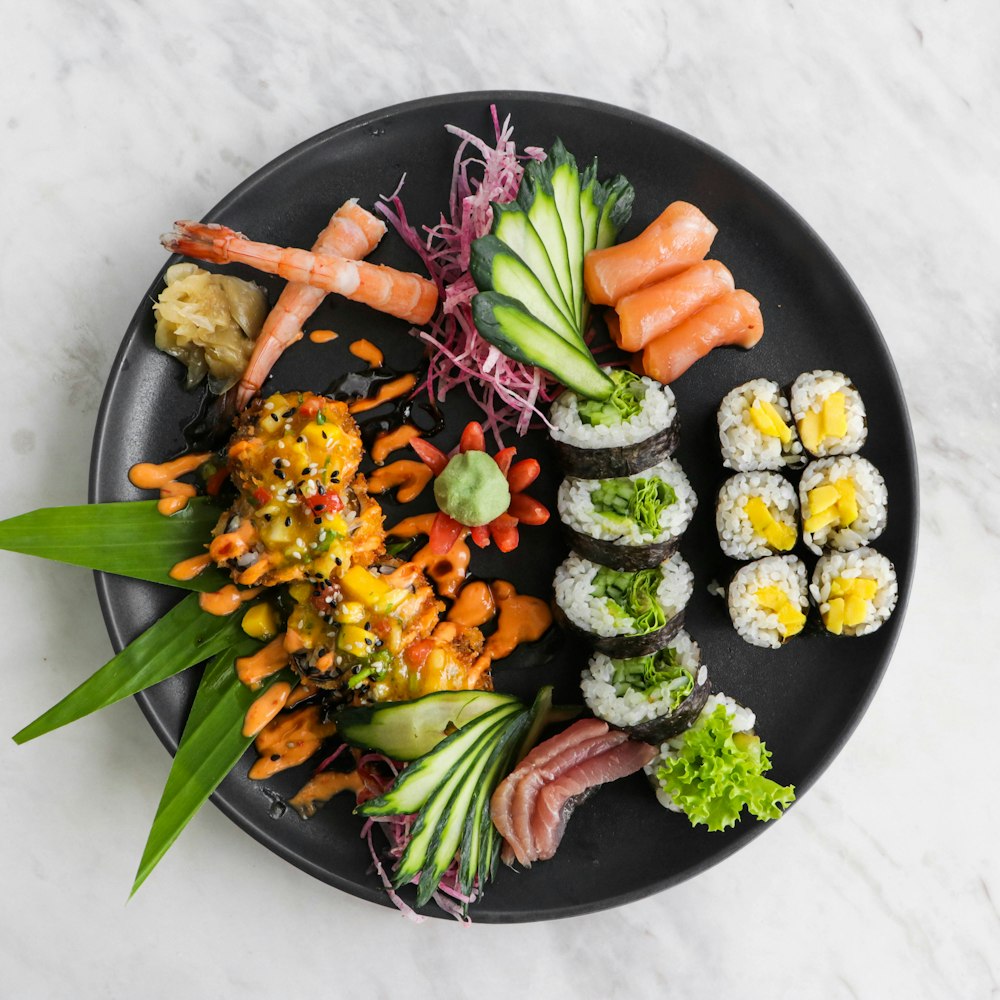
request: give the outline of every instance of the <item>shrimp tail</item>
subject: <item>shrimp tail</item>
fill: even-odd
[[[169,251],[213,263],[227,263],[232,259],[229,252],[229,244],[232,239],[245,239],[242,234],[218,224],[180,220],[175,222],[173,231],[160,236],[161,244]]]

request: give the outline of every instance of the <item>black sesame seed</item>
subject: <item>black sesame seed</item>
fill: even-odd
[[[335,564],[338,566],[342,565],[342,561],[340,557],[335,557]]]
[[[325,431],[321,431],[321,436],[322,434],[323,439],[327,439],[328,437],[327,433]]]
[[[270,756],[270,760],[273,762],[277,762],[281,759],[281,755],[276,753]]]
[[[291,517],[286,517],[285,520],[285,525],[286,527],[290,527],[292,523],[292,521]]]
[[[304,436],[300,436],[296,438],[296,442],[299,443],[305,443],[306,440]]]
[[[308,465],[302,469],[301,476],[308,476],[311,471],[311,466]]]
[[[285,476],[284,472],[276,468],[274,473],[276,477],[281,480],[285,480]]]
[[[281,415],[282,419],[286,419],[291,416],[296,412],[296,408],[292,407],[286,411]]]
[[[322,518],[320,517],[314,517],[313,522],[314,524],[318,525],[322,524]]]
[[[272,518],[272,514],[266,513],[264,515],[265,522],[266,521],[270,522]]]
[[[278,422],[279,418],[276,414],[272,413],[270,416],[273,421]]]

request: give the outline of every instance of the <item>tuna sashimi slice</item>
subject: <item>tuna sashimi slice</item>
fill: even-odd
[[[554,855],[561,841],[568,820],[576,803],[595,788],[603,784],[635,773],[653,760],[657,752],[654,746],[634,741],[627,741],[578,763],[541,789],[537,797],[535,813],[532,824],[537,860],[547,860]]]
[[[529,844],[522,844],[514,828],[512,806],[516,789],[522,777],[533,769],[543,765],[569,747],[579,743],[607,733],[609,729],[608,724],[597,719],[583,719],[551,738],[533,748],[513,771],[496,789],[491,800],[491,818],[498,831],[512,849],[526,857]]]

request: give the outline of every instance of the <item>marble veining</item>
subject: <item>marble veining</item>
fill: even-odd
[[[430,94],[483,89],[546,89],[610,101],[670,122],[726,152],[768,182],[806,217],[853,276],[885,333],[909,401],[921,471],[921,541],[908,620],[882,689],[845,750],[789,817],[727,862],[664,895],[591,917],[534,926],[413,925],[314,881],[256,845],[213,808],[200,813],[139,896],[124,902],[169,761],[131,701],[21,749],[0,740],[0,995],[22,998],[273,996],[285,991],[378,997],[509,996],[883,998],[891,996],[983,998],[1000,995],[1000,870],[995,831],[1000,825],[994,747],[1000,677],[992,650],[1000,545],[996,514],[1000,366],[998,120],[1000,8],[993,0],[659,4],[586,0],[525,4],[389,3],[349,7],[312,0],[286,5],[38,0],[7,20],[0,41],[0,334],[5,362],[0,515],[85,499],[91,436],[103,383],[138,296],[164,257],[154,238],[171,218],[198,217],[252,170],[303,138],[370,109]],[[0,732],[11,734],[105,659],[110,651],[88,572],[3,556],[4,686]]]

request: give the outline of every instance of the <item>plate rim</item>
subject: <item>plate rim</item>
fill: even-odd
[[[880,344],[887,363],[887,372],[901,406],[902,448],[910,460],[913,507],[904,551],[909,570],[901,584],[895,614],[897,625],[880,667],[834,740],[827,747],[806,781],[797,790],[798,798],[820,778],[853,735],[884,679],[905,621],[917,557],[920,521],[919,467],[909,408],[895,361],[875,317],[850,274],[811,224],[781,195],[749,169],[714,146],[660,119],[611,103],[562,93],[528,90],[488,90],[437,94],[401,102],[358,115],[302,140],[270,160],[242,180],[207,212],[201,221],[212,222],[283,166],[321,145],[387,118],[459,103],[479,102],[501,106],[505,100],[582,108],[655,129],[698,150],[768,194],[803,228],[826,262],[850,290]],[[763,833],[766,824],[758,823],[708,858],[678,875],[600,900],[552,908],[513,910],[477,918],[475,907],[470,913],[477,923],[517,923],[568,918],[602,911],[654,896],[715,866]],[[350,881],[300,855],[246,815],[224,794],[226,778],[210,798],[213,804],[236,825],[277,856],[315,878],[357,898],[390,908],[394,907],[374,876],[369,884]],[[148,309],[148,296],[159,286],[166,268],[181,257],[169,254],[131,318],[107,375],[93,433],[88,482],[88,503],[96,503],[109,436],[108,419],[134,337],[130,335]],[[115,575],[94,571],[95,587],[106,631],[117,654],[127,643],[108,588]],[[145,690],[133,696],[150,727],[172,757],[178,743]],[[425,910],[426,915],[450,919],[446,914]]]

